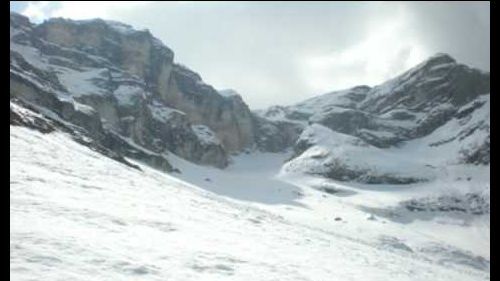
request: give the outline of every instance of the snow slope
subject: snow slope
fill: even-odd
[[[142,171],[125,166],[74,142],[63,133],[42,134],[23,127],[11,126],[10,131],[10,215],[11,280],[397,280],[489,280],[489,217],[470,221],[467,226],[422,220],[406,223],[398,223],[376,216],[370,216],[359,204],[381,208],[380,202],[397,202],[417,191],[409,188],[395,192],[365,189],[361,186],[347,186],[312,177],[276,177],[280,165],[290,154],[258,153],[238,156],[227,170],[197,166],[179,158],[171,159],[174,166],[181,168],[182,174],[167,175],[139,164]],[[314,185],[348,189],[353,193],[337,196],[318,191]],[[446,234],[452,233],[461,239],[445,239]],[[484,244],[467,245],[468,241],[482,241]]]

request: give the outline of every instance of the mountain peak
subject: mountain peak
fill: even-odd
[[[456,60],[448,54],[446,53],[436,53],[436,54],[428,58],[425,62],[426,65],[430,64],[434,65],[439,64],[456,63]]]
[[[10,14],[10,21],[12,26],[13,24],[13,27],[30,25],[30,22],[29,18],[21,14],[14,12],[11,11]]]

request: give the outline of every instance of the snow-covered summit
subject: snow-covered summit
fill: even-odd
[[[457,63],[457,61],[450,55],[446,53],[436,53],[424,61],[424,64],[428,65],[431,64],[436,65],[440,64],[444,64]]]

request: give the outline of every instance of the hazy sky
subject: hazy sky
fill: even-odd
[[[460,62],[489,71],[490,63],[490,2],[268,2],[187,2],[183,1],[165,2],[11,2],[11,9],[30,17],[33,22],[40,22],[49,17],[61,17],[77,19],[100,18],[118,20],[140,29],[147,28],[175,52],[175,61],[184,64],[200,74],[206,82],[218,89],[232,88],[238,91],[253,110],[276,104],[291,104],[322,93],[364,84],[373,86],[396,75],[438,52],[447,52]]]

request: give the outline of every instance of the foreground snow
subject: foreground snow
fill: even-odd
[[[235,157],[234,163],[225,171],[193,165],[180,159],[172,159],[172,163],[181,170],[182,174],[166,175],[141,165],[141,172],[104,157],[74,142],[62,133],[42,134],[24,128],[10,126],[11,169],[10,182],[11,233],[11,280],[482,280],[489,279],[489,217],[468,221],[466,226],[437,220],[399,223],[378,217],[370,217],[366,211],[359,208],[361,204],[380,207],[381,202],[395,202],[415,191],[393,189],[367,190],[365,186],[343,186],[316,178],[275,178],[281,164],[289,155],[283,154],[252,154]],[[352,191],[341,196],[331,196],[312,188],[316,185],[330,185]],[[431,186],[422,186],[415,190],[425,190]]]

